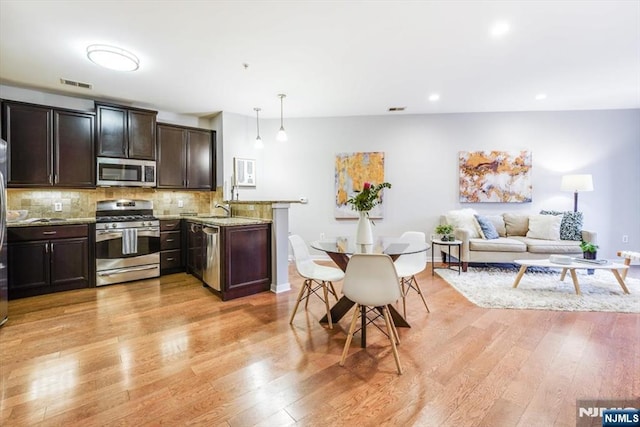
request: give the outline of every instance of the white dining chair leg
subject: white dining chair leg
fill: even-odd
[[[327,283],[323,281],[322,284],[323,291],[324,295],[324,300],[327,313],[327,317],[329,326],[329,330],[333,328],[332,322],[332,318],[329,304],[328,293],[328,288]]]
[[[413,286],[416,291],[420,296],[426,309],[430,314],[430,311],[425,299],[422,291],[420,287],[420,286],[415,278],[415,276],[412,276],[409,282],[409,286]]]
[[[289,324],[292,324],[296,313],[299,306],[300,302],[307,287],[307,282],[305,281],[299,292],[296,302],[295,306],[291,315]]]
[[[336,292],[332,282],[328,282],[330,286],[330,290],[331,292],[334,296],[336,300],[337,301],[338,301],[337,292]]]
[[[391,320],[391,324],[394,338],[396,342],[398,345],[400,344],[399,335],[397,331],[397,329],[393,320]],[[387,311],[388,313],[388,308]]]
[[[404,318],[407,318],[406,309],[406,300],[407,290],[405,287],[405,282],[404,278],[400,278],[401,292],[402,296],[403,312]]]
[[[343,351],[340,363],[338,364],[343,367],[347,356],[347,355],[354,333],[359,315],[361,307],[360,305],[356,305],[352,319],[347,337]]]
[[[308,309],[308,305],[312,292],[313,281],[310,279],[308,279],[304,281],[307,289],[307,293],[305,303],[305,310]]]
[[[385,305],[382,309],[387,329],[392,348],[392,350],[396,364],[397,368],[399,374],[402,374],[402,369],[394,337],[398,332],[394,333],[396,327],[392,325],[387,307]]]

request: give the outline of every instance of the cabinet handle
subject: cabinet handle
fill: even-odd
[[[45,231],[41,233],[44,235],[53,235],[57,234],[57,231]]]
[[[52,174],[49,174],[48,178],[49,184],[53,184],[53,178]]]
[[[52,256],[54,252],[54,244],[52,243],[48,244],[50,245],[50,252]]]
[[[59,183],[59,175],[57,174],[55,174],[54,179],[54,183],[57,183],[55,184]]]
[[[168,261],[174,261],[174,258],[172,257],[170,258],[165,259]]]
[[[168,226],[166,227],[174,227],[178,224],[176,223],[169,223],[164,225]]]
[[[45,243],[45,253],[48,254],[49,252],[49,243]]]
[[[167,242],[172,242],[175,240],[173,239],[166,239]]]

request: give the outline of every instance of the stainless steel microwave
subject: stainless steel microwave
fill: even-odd
[[[97,178],[96,182],[97,186],[120,186],[143,187],[156,187],[156,161],[114,158],[97,157]]]

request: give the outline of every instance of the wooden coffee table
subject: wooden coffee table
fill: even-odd
[[[575,290],[578,295],[582,295],[576,273],[576,269],[603,269],[611,271],[614,276],[621,287],[624,293],[629,294],[629,291],[620,272],[629,268],[627,265],[615,263],[602,264],[593,264],[573,261],[571,264],[562,264],[554,263],[546,259],[542,260],[515,260],[514,263],[521,265],[512,288],[517,288],[528,267],[542,267],[562,269],[560,280],[564,282],[568,270],[570,272]]]

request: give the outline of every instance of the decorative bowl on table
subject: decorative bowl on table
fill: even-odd
[[[15,222],[24,220],[27,216],[29,211],[27,210],[8,210],[7,213],[7,221],[10,222]]]

